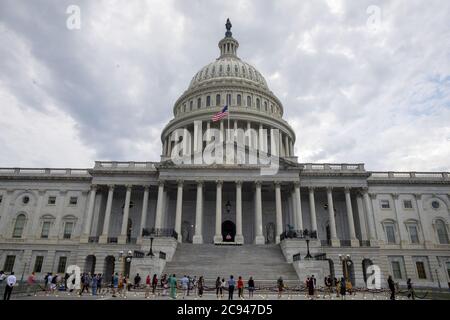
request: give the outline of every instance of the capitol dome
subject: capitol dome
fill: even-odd
[[[231,28],[231,23],[227,20],[225,37],[217,43],[221,53],[216,60],[203,67],[194,75],[187,88],[174,104],[173,109],[174,118],[168,123],[162,132],[161,139],[163,144],[162,159],[169,159],[175,142],[183,139],[174,132],[178,129],[185,129],[195,138],[187,139],[185,148],[192,150],[201,148],[203,137],[198,136],[208,129],[213,128],[223,130],[225,126],[224,121],[216,122],[212,121],[213,115],[220,111],[224,106],[228,107],[229,114],[226,125],[232,129],[257,130],[259,136],[252,141],[247,142],[257,148],[265,146],[268,152],[270,148],[270,136],[263,139],[259,132],[265,130],[278,129],[280,133],[280,155],[285,158],[294,161],[298,160],[294,155],[295,133],[288,123],[283,119],[283,106],[280,100],[271,92],[263,75],[253,66],[239,58],[237,54],[239,43],[232,35]],[[201,123],[201,130],[194,128],[194,123]]]

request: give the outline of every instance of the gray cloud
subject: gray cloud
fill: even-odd
[[[225,18],[230,17],[233,24],[233,34],[240,41],[239,56],[259,69],[266,78],[272,90],[284,103],[286,120],[290,122],[297,134],[296,150],[302,162],[365,162],[370,170],[450,170],[450,32],[447,21],[450,8],[448,1],[275,1],[138,1],[46,1],[2,0],[0,5],[0,111],[4,116],[0,121],[0,166],[91,166],[95,159],[157,161],[160,155],[160,131],[172,117],[173,104],[186,88],[196,71],[218,56],[217,42],[223,37]],[[75,3],[81,7],[82,29],[70,31],[66,27],[66,7]],[[370,31],[365,24],[368,18],[366,10],[372,4],[382,9],[381,26],[377,32]]]

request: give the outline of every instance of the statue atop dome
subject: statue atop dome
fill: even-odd
[[[226,30],[225,36],[228,37],[232,37],[232,32],[230,31],[232,26],[231,22],[230,21],[228,17],[225,25],[227,32]]]

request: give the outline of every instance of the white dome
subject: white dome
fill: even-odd
[[[257,71],[254,67],[235,56],[230,55],[226,56],[222,56],[215,61],[207,65],[197,72],[191,81],[188,90],[194,89],[210,81],[217,80],[221,80],[225,78],[241,80],[244,80],[256,85],[265,90],[269,90],[266,81],[259,71]]]

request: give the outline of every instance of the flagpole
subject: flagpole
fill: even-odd
[[[228,124],[227,137],[227,141],[228,143],[231,139],[230,138],[230,116],[231,106],[231,102],[230,100],[228,103]],[[231,101],[231,96],[230,95],[230,99]]]

